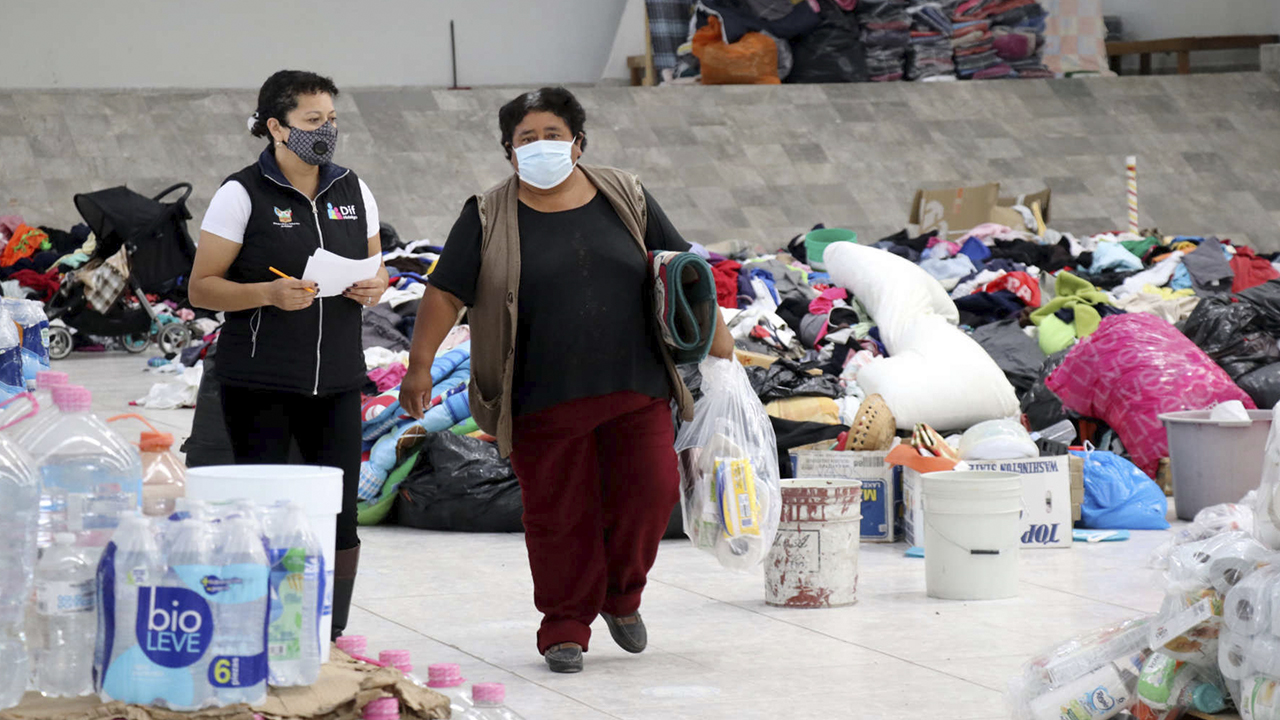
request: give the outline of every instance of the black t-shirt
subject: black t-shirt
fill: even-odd
[[[521,203],[518,210],[521,260],[513,411],[516,416],[533,413],[573,400],[631,390],[655,398],[669,397],[670,388],[652,319],[647,264],[635,241],[606,197],[600,193],[580,208],[554,213],[539,212]],[[475,198],[468,200],[450,235],[429,282],[470,306],[474,304],[481,260],[482,228]],[[646,190],[647,218],[646,246],[649,251],[687,251],[691,249]]]

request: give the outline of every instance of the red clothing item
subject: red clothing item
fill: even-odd
[[[1267,282],[1274,279],[1280,278],[1280,274],[1268,260],[1256,256],[1251,248],[1236,246],[1236,256],[1230,262],[1230,266],[1235,275],[1232,287],[1232,293],[1238,293],[1244,290]]]
[[[534,587],[534,603],[543,616],[537,640],[540,653],[559,643],[572,642],[588,649],[592,623],[601,612],[624,617],[638,612],[642,593],[675,504],[679,501],[679,477],[669,401],[630,392],[619,393],[567,402],[514,420],[511,462],[521,486],[524,509],[523,522]]]
[[[717,302],[722,307],[734,309],[738,309],[738,280],[741,268],[741,264],[731,260],[727,260],[712,267],[717,289]]]
[[[1042,299],[1038,280],[1034,278],[1025,272],[1014,272],[1003,276],[986,285],[983,291],[990,293],[1002,290],[1010,291],[1029,307],[1040,307]]]
[[[31,270],[20,270],[12,273],[7,279],[17,281],[23,286],[38,292],[42,301],[47,303],[60,288],[61,280],[56,269],[44,274]]]

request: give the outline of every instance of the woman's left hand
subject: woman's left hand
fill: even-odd
[[[353,300],[365,307],[371,307],[377,304],[387,288],[387,281],[380,277],[376,277],[361,281],[356,283],[343,292],[343,296]]]

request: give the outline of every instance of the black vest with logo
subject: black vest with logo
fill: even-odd
[[[220,380],[226,385],[325,395],[361,388],[366,379],[361,335],[362,309],[358,303],[342,296],[319,299],[304,311],[285,311],[273,306],[228,313],[219,340],[215,369]],[[238,182],[247,190],[252,206],[240,253],[227,272],[226,279],[241,283],[264,283],[278,279],[270,267],[300,279],[310,256],[321,248],[350,259],[368,258],[367,220],[360,185],[355,173],[330,163],[320,168],[319,190],[314,202],[290,185],[269,149],[256,162],[226,179]]]

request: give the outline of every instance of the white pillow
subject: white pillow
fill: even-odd
[[[881,394],[894,417],[898,428],[910,430],[917,423],[926,423],[938,431],[964,430],[982,421],[1018,416],[1019,404],[1014,389],[996,363],[976,341],[938,315],[926,315],[909,324],[901,334],[899,353],[888,358],[877,358],[858,373],[857,384],[868,394]]]
[[[904,333],[915,319],[927,315],[941,316],[953,325],[959,322],[959,313],[954,303],[938,280],[910,261],[881,249],[845,242],[832,244],[825,250],[824,261],[835,284],[848,290],[862,303],[878,326],[881,338],[891,356],[896,355],[903,349],[900,344]]]

